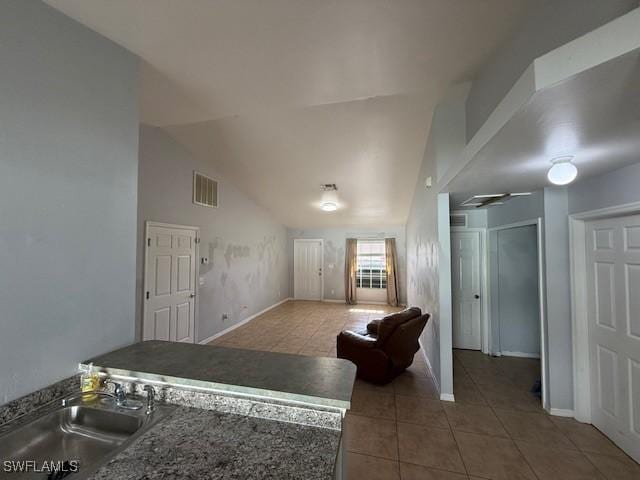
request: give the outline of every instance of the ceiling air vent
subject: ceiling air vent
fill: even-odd
[[[450,217],[450,226],[453,227],[466,227],[467,225],[467,215],[465,214],[451,214]]]
[[[194,204],[213,208],[218,207],[218,182],[213,179],[195,171],[194,170],[193,181],[193,202]]]

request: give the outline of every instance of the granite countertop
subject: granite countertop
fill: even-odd
[[[349,409],[356,368],[350,361],[334,358],[314,357],[204,345],[159,341],[143,341],[88,360],[84,364],[92,362],[97,370],[109,374],[165,382],[178,386],[195,387],[300,402],[311,405]]]
[[[327,480],[334,478],[334,468],[340,440],[340,431],[186,407],[179,407],[173,414],[152,428],[90,477],[91,480],[172,478],[191,479],[284,480],[288,479]]]

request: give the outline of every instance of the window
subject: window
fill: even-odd
[[[358,240],[357,245],[357,271],[356,284],[357,288],[382,289],[386,289],[386,266],[385,245],[384,240]]]

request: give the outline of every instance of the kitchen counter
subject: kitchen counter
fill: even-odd
[[[314,357],[204,345],[157,341],[145,341],[87,360],[85,364],[92,363],[98,371],[111,375],[129,377],[187,387],[193,387],[254,396],[318,406],[337,408],[343,410],[350,408],[350,400],[357,367],[343,359]]]
[[[157,478],[261,480],[265,479],[284,480],[288,479],[327,480],[334,478],[334,469],[340,441],[341,431],[185,407],[179,407],[170,417],[155,426],[91,476],[91,480]]]

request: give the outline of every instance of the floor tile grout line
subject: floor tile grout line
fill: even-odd
[[[455,432],[445,408],[443,407],[443,412],[449,426],[449,430],[456,446],[460,460],[461,460],[466,476],[469,477],[469,469],[464,459],[460,446],[456,437]],[[455,378],[455,373],[454,376]]]
[[[538,480],[542,480],[538,475],[524,454],[521,450],[516,441],[509,432],[508,430],[496,413],[495,408],[485,397],[487,404],[495,416],[502,425],[511,442],[514,446],[533,474]],[[480,389],[471,375],[469,375],[472,381],[482,396],[484,397],[484,395]],[[467,375],[466,367],[463,366]]]
[[[394,405],[395,419],[396,441],[397,458],[397,462],[398,478],[402,480],[402,475],[400,465],[400,438],[398,424],[398,412],[396,398],[395,389],[394,387],[393,401]]]

